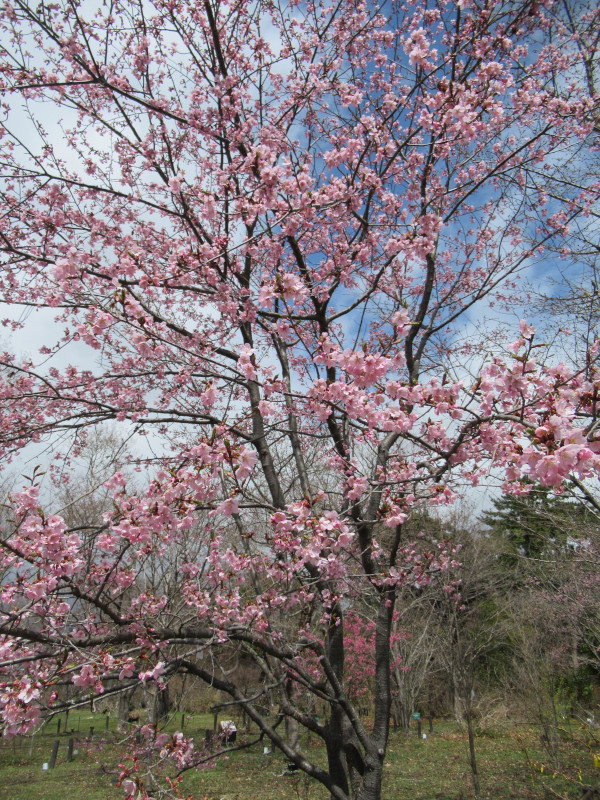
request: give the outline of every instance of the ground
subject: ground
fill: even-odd
[[[58,719],[54,719],[33,739],[17,739],[0,745],[0,800],[123,800],[124,792],[117,785],[119,752],[114,719],[110,719],[107,731],[105,715],[71,714],[67,728],[74,728],[76,754],[72,763],[67,761],[69,733],[64,734],[64,720],[57,737]],[[538,728],[526,722],[507,721],[479,730],[476,743],[481,785],[481,800],[508,800],[556,797],[580,798],[582,785],[600,782],[598,747],[588,726],[575,718],[566,718],[560,732],[561,768],[558,772],[551,767]],[[468,758],[467,732],[451,720],[436,720],[431,735],[425,723],[426,740],[418,741],[415,730],[409,738],[399,732],[391,735],[382,800],[467,800],[474,796]],[[262,743],[248,751],[233,753],[214,767],[187,773],[182,789],[183,797],[190,794],[198,800],[327,800],[327,792],[303,775],[286,773],[286,759],[277,752],[265,755]],[[200,738],[213,724],[212,715],[195,714],[185,716],[185,733]],[[43,771],[42,764],[50,761],[53,745],[58,738],[60,742],[55,770]],[[317,747],[314,736],[312,742],[304,744],[313,757],[323,761],[324,750]],[[168,726],[173,729],[181,724],[181,714],[177,714]],[[94,726],[94,736],[89,735],[90,726]]]

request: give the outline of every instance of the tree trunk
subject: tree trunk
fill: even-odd
[[[335,735],[327,735],[326,741],[328,768],[329,775],[333,783],[347,795],[349,794],[349,784],[341,734],[339,737]],[[330,800],[338,800],[333,793]],[[328,727],[331,728],[331,721]]]
[[[169,690],[168,685],[165,685],[163,689],[156,687],[154,693],[152,708],[152,723],[157,724],[168,718],[170,707]]]
[[[286,717],[285,722],[287,744],[291,749],[296,750],[299,739],[299,726],[297,721],[291,717]]]
[[[353,800],[380,800],[381,796],[381,791],[383,771],[383,757],[375,757],[373,760],[369,759],[366,771],[363,777],[362,784],[358,794],[353,795]]]
[[[455,703],[455,714],[457,701],[462,707],[467,728],[469,749],[469,759],[472,776],[475,798],[479,800],[480,794],[480,787],[475,749],[475,740],[473,728],[473,701],[474,697],[473,660],[467,658],[463,649],[457,618],[455,610],[453,625],[454,631],[453,676],[452,674]]]
[[[364,759],[359,791],[353,792],[353,800],[380,800],[383,771],[383,766],[389,733],[390,712],[391,706],[390,642],[393,611],[393,594],[381,593],[375,631],[375,681],[374,704],[374,722],[367,753]]]
[[[383,766],[389,733],[391,703],[390,644],[394,598],[393,592],[380,594],[375,633],[375,671],[374,720],[372,732],[366,741],[363,733],[361,742],[349,718],[338,703],[331,703],[331,717],[325,731],[329,775],[336,787],[355,800],[381,800]],[[327,636],[327,657],[338,681],[342,684],[344,667],[344,640],[342,610],[336,607],[331,616],[332,621]]]
[[[475,796],[476,800],[479,800],[480,794],[480,786],[476,759],[474,734],[472,722],[472,701],[470,697],[465,699],[465,714],[467,727],[469,747],[470,764],[472,775]]]
[[[337,786],[347,795],[349,794],[349,782],[344,748],[343,725],[343,712],[337,703],[332,703],[331,708],[331,716],[326,728],[325,736],[328,764],[328,771],[333,783]],[[344,671],[344,644],[343,617],[341,609],[336,606],[332,611],[330,624],[327,635],[326,646],[328,659],[338,681],[342,684]],[[333,794],[331,800],[335,800]]]
[[[404,690],[399,676],[396,676],[397,696],[393,702],[393,709],[394,722],[403,732],[405,736],[409,735],[413,709],[412,692],[409,698]]]
[[[132,688],[125,691],[120,692],[118,696],[117,711],[117,731],[123,733],[128,731],[130,703],[136,688]]]

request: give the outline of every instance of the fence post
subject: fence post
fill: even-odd
[[[60,735],[61,729],[61,719],[59,716],[57,723],[57,735]]]
[[[73,737],[70,737],[68,743],[68,754],[67,758],[69,762],[73,762],[73,753],[74,741]]]
[[[60,742],[57,738],[54,744],[49,764],[49,769],[54,769]]]

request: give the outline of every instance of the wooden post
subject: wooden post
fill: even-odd
[[[74,740],[72,736],[68,741],[68,754],[67,758],[69,762],[73,762],[73,754]]]
[[[181,731],[185,730],[184,729],[184,713],[182,713],[181,718]]]
[[[94,733],[94,727],[92,726],[90,726],[90,737],[93,737]]]
[[[216,733],[217,729],[217,724],[218,716],[218,712],[214,712],[214,724],[213,729]]]
[[[60,735],[61,729],[61,719],[59,716],[57,723],[57,735]]]
[[[109,730],[110,716],[108,713],[106,716],[106,728],[107,732]]]
[[[433,732],[433,715],[429,715],[429,733],[432,734]]]
[[[422,738],[421,725],[421,721],[419,718],[417,721],[417,731],[418,739],[421,740]]]
[[[49,764],[49,769],[54,769],[60,742],[59,742],[58,738],[54,744]]]

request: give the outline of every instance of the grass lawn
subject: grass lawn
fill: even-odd
[[[123,800],[123,790],[116,786],[119,760],[128,752],[119,746],[114,720],[110,720],[107,730],[105,715],[72,714],[67,726],[74,729],[76,755],[71,763],[66,760],[70,733],[64,734],[64,720],[58,737],[56,719],[34,738],[4,743],[0,746],[0,800]],[[510,800],[581,796],[581,783],[594,784],[600,777],[583,730],[574,726],[563,731],[561,746],[561,769],[558,774],[551,769],[538,732],[532,725],[508,725],[490,730],[478,736],[476,744],[481,786],[481,800]],[[467,800],[474,797],[468,755],[466,732],[452,722],[437,722],[433,732],[425,741],[392,733],[385,771],[383,800]],[[200,800],[328,800],[324,789],[301,774],[286,774],[286,758],[277,752],[264,756],[262,743],[249,750],[232,753],[213,767],[186,773],[181,792]],[[185,733],[199,738],[214,724],[210,715],[194,715],[185,717]],[[325,764],[325,751],[314,739],[305,746],[306,753]],[[42,764],[49,761],[56,738],[61,742],[54,770],[43,771]],[[168,727],[174,730],[182,722],[178,714]],[[90,738],[90,726],[94,726],[94,735]]]

